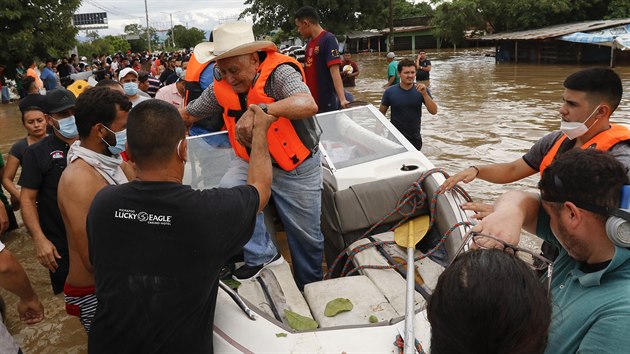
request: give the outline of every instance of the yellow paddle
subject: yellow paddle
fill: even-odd
[[[413,325],[414,320],[413,317],[415,304],[414,287],[414,278],[415,268],[414,259],[415,245],[425,236],[429,229],[430,219],[429,215],[424,215],[411,220],[394,230],[394,239],[397,245],[407,248],[407,281],[406,292],[407,290],[406,301],[404,353],[416,353],[415,345],[415,339]]]
[[[427,215],[422,215],[403,224],[394,230],[394,239],[397,245],[408,248],[415,248],[415,245],[424,238],[429,229],[430,221],[430,217]]]

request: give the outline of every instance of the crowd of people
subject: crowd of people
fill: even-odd
[[[347,52],[340,55],[335,37],[322,28],[317,10],[306,5],[294,14],[295,27],[308,42],[304,64],[279,52],[273,42],[255,40],[251,25],[239,21],[214,28],[212,45],[200,44],[192,53],[178,52],[153,57],[147,53],[91,57],[48,59],[38,75],[33,60],[18,63],[21,120],[28,135],[12,146],[5,166],[0,154],[2,184],[9,194],[0,204],[0,235],[18,226],[13,212],[19,211],[35,246],[37,261],[49,271],[53,294],[64,294],[67,314],[77,317],[88,333],[89,352],[212,352],[213,322],[218,285],[224,267],[235,254],[243,253],[244,265],[230,271],[236,281],[256,278],[264,268],[285,262],[266,228],[262,211],[272,197],[286,233],[298,288],[322,279],[323,236],[320,228],[322,175],[318,125],[314,114],[345,108],[350,102],[343,87],[354,87],[360,69]],[[606,223],[611,217],[630,223],[630,214],[619,209],[621,190],[628,182],[630,129],[608,122],[621,100],[622,86],[618,75],[610,69],[585,69],[566,78],[561,129],[542,138],[523,158],[507,164],[472,166],[448,179],[440,189],[444,194],[456,184],[480,178],[497,183],[508,183],[540,172],[539,194],[508,192],[493,205],[467,204],[480,220],[469,237],[473,250],[457,255],[440,277],[428,307],[433,353],[525,353],[622,352],[630,343],[623,331],[630,322],[630,252]],[[391,108],[391,122],[416,149],[422,149],[420,125],[423,104],[431,115],[439,110],[429,90],[431,63],[422,50],[414,61],[387,53],[388,79],[379,110],[384,114]],[[197,191],[181,184],[188,152],[187,133],[198,134],[225,129],[235,156],[216,190]],[[26,274],[10,252],[0,243],[0,285],[19,296],[19,318],[30,324],[42,321],[45,312]],[[516,255],[528,251],[517,247],[522,227],[555,246],[557,254],[533,257],[545,261],[545,283]],[[92,70],[97,85],[77,88],[66,78],[85,70]],[[0,352],[17,353],[19,348],[0,324]],[[21,166],[19,182],[14,180]]]

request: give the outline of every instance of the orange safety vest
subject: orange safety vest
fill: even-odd
[[[191,101],[199,97],[203,90],[202,91],[201,87],[199,83],[201,74],[208,65],[212,63],[212,61],[209,61],[202,64],[197,61],[193,52],[190,58],[188,64],[186,71],[185,82],[186,82],[185,87],[186,87],[184,99],[184,105],[186,106]]]
[[[611,124],[610,128],[598,134],[585,143],[580,147],[581,149],[594,148],[603,151],[608,151],[615,145],[620,142],[630,140],[630,130],[624,126],[615,124]],[[564,133],[556,141],[552,147],[545,156],[540,164],[539,169],[541,176],[543,171],[552,163],[561,145],[567,137]]]
[[[267,51],[267,55],[257,70],[257,78],[248,93],[247,106],[242,107],[238,96],[225,80],[215,81],[214,90],[219,105],[223,107],[224,111],[223,115],[230,142],[237,156],[249,162],[249,155],[246,148],[237,141],[235,135],[236,116],[245,111],[250,104],[269,103],[275,102],[274,98],[267,96],[264,91],[264,87],[272,72],[281,64],[290,64],[294,67],[299,69],[304,81],[305,75],[301,65],[293,58],[271,51]],[[280,117],[271,126],[267,134],[267,139],[269,151],[276,163],[283,169],[287,171],[293,170],[311,155],[311,150],[306,147],[296,132],[290,120],[284,117]]]

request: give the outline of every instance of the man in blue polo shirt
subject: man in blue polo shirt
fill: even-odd
[[[41,73],[40,78],[44,84],[44,88],[47,90],[54,90],[57,86],[57,77],[55,73],[52,68],[53,66],[53,59],[47,59],[44,67]]]
[[[622,187],[628,183],[626,168],[609,153],[591,149],[574,149],[559,156],[543,173],[539,183],[540,195],[515,191],[506,193],[495,203],[494,212],[482,220],[473,230],[493,235],[513,244],[517,244],[520,237],[521,227],[558,247],[561,251],[554,264],[551,285],[553,314],[546,353],[624,353],[630,348],[630,336],[626,335],[630,324],[630,250],[616,237],[618,229],[612,227],[613,221],[630,223],[630,215],[619,209]],[[611,214],[620,215],[625,219],[611,217]]]
[[[417,150],[421,150],[422,146],[422,140],[420,132],[421,128],[422,104],[426,107],[428,112],[433,115],[437,114],[438,106],[434,101],[427,87],[421,83],[415,83],[416,71],[416,67],[414,62],[408,59],[403,59],[398,64],[397,70],[400,77],[400,82],[386,89],[383,95],[379,110],[385,115],[390,106],[392,110],[391,117],[391,122]]]

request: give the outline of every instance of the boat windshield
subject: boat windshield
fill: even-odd
[[[194,189],[210,189],[218,186],[221,178],[227,170],[230,161],[234,155],[233,150],[230,146],[226,131],[216,133],[212,133],[204,135],[188,137],[188,156],[183,181],[184,184],[189,185]]]
[[[371,105],[321,114],[316,117],[322,129],[322,134],[320,138],[320,146],[326,157],[324,163],[335,169],[341,169],[399,154],[409,151],[400,141],[402,137],[378,110]],[[234,156],[225,131],[198,136],[188,137],[188,159],[185,170],[184,183],[195,189],[209,189],[218,186],[220,180],[227,170],[230,161]]]
[[[320,140],[320,145],[327,157],[327,163],[332,164],[334,169],[340,169],[364,163],[407,152],[408,150],[392,132],[393,126],[386,122],[386,118],[373,106],[365,106],[345,110],[326,113],[318,115],[318,121],[323,131]]]

